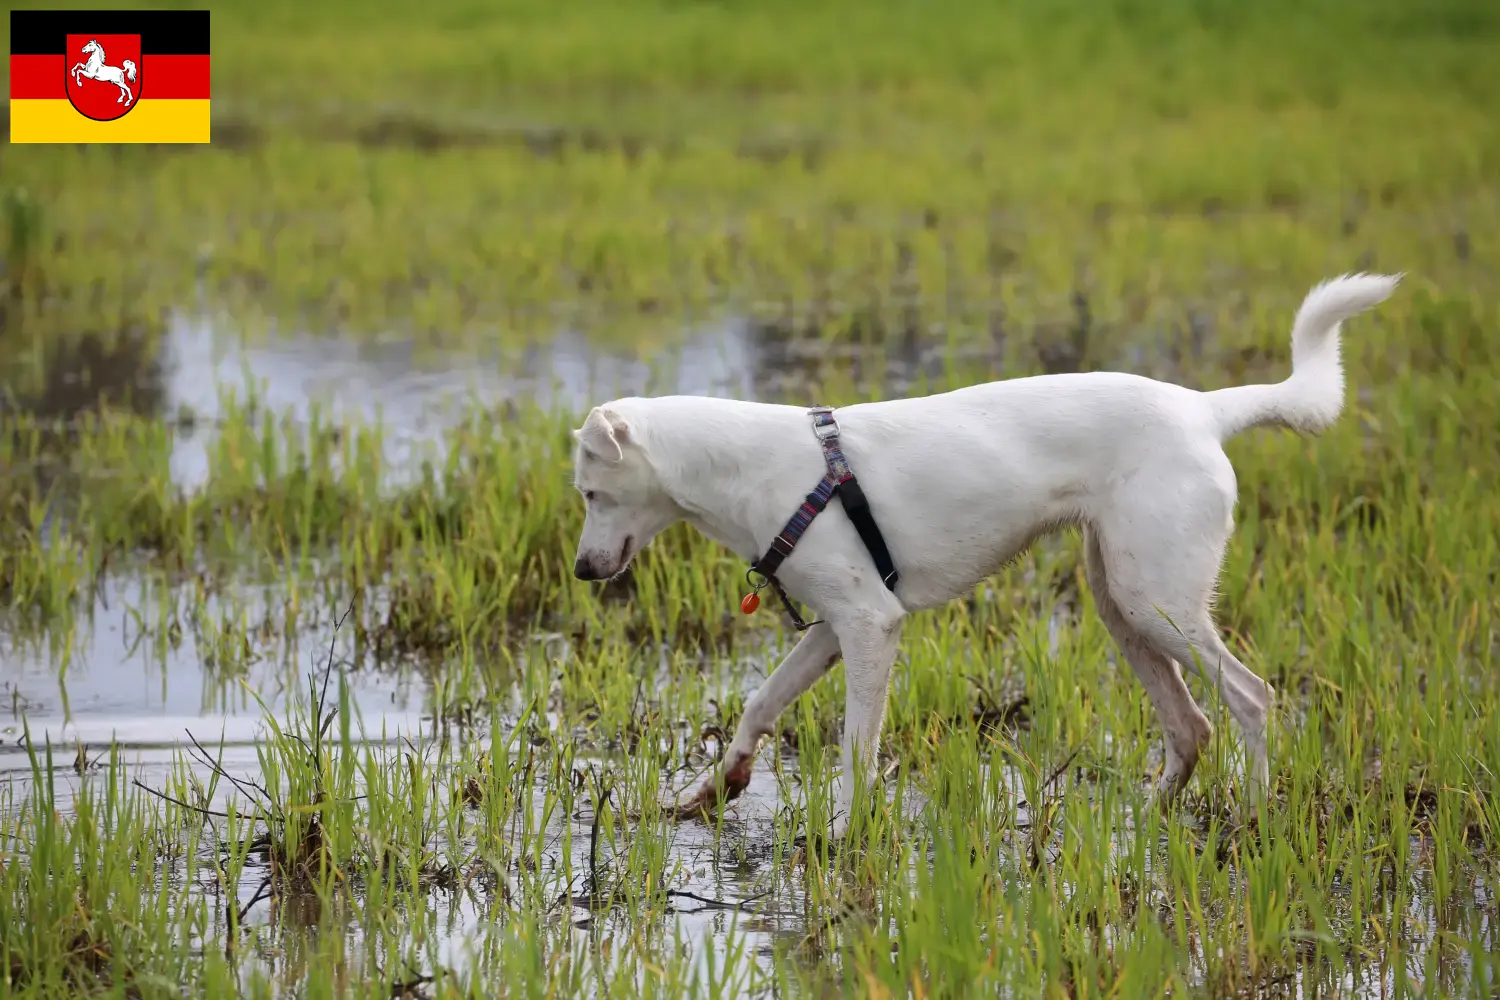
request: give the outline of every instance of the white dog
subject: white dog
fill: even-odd
[[[843,657],[847,674],[846,715],[832,835],[843,836],[852,810],[857,774],[870,779],[904,617],[966,595],[1043,534],[1074,524],[1083,529],[1087,579],[1106,627],[1146,688],[1164,730],[1165,762],[1154,797],[1167,802],[1184,786],[1213,730],[1183,681],[1179,663],[1214,679],[1243,737],[1252,802],[1263,801],[1270,784],[1265,731],[1274,691],[1224,647],[1211,616],[1211,601],[1232,525],[1238,482],[1222,442],[1249,428],[1274,425],[1317,434],[1339,417],[1345,395],[1338,334],[1342,321],[1387,299],[1402,277],[1358,274],[1319,284],[1307,295],[1291,327],[1292,375],[1281,383],[1198,391],[1129,374],[1096,372],[1000,380],[924,397],[852,405],[836,411],[842,445],[900,574],[895,590],[885,587],[860,536],[836,500],[812,522],[776,575],[793,598],[813,608],[820,618],[748,701],[719,773],[678,809],[703,812],[736,797],[750,781],[753,756],[783,710]],[[682,519],[750,562],[766,549],[828,469],[805,408],[704,397],[622,398],[592,409],[576,436],[575,483],[588,505],[574,570],[580,580],[614,578],[661,530]]]

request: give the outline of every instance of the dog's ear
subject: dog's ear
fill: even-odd
[[[617,413],[594,406],[581,428],[574,431],[574,437],[589,451],[607,462],[619,462],[623,457],[623,446],[629,439],[629,426]]]

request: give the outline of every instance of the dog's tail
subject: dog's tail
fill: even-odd
[[[1248,429],[1262,426],[1279,426],[1314,435],[1328,428],[1339,416],[1344,403],[1344,384],[1339,339],[1341,322],[1384,301],[1392,294],[1403,275],[1349,274],[1319,284],[1308,293],[1296,316],[1291,333],[1293,373],[1280,383],[1230,387],[1205,394],[1219,427],[1221,441]]]

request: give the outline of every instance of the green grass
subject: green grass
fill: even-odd
[[[997,241],[1058,282],[1107,211],[1138,240],[1212,212],[1262,215],[1266,245],[1284,244],[1289,216],[1326,248],[1326,227],[1374,213],[1447,229],[1469,222],[1470,238],[1489,245],[1500,141],[1490,110],[1500,93],[1500,34],[1483,4],[1448,2],[1421,16],[1405,4],[1101,5],[1083,10],[1036,2],[1006,6],[972,4],[827,6],[809,15],[776,5],[621,5],[449,7],[436,17],[388,4],[356,16],[353,9],[247,4],[214,10],[215,90],[223,132],[216,146],[177,155],[152,150],[14,148],[5,154],[6,184],[27,220],[8,275],[49,303],[42,329],[144,322],[208,289],[252,329],[264,314],[362,333],[399,323],[431,337],[536,335],[553,329],[558,305],[604,319],[626,341],[668,326],[685,311],[810,304],[832,289],[862,299],[889,281],[896,241],[879,235],[924,226],[910,251],[921,277],[940,275],[967,300],[988,294],[987,247]],[[1173,251],[1147,245],[1091,253],[1090,263],[1157,270]],[[1209,260],[1223,260],[1225,239],[1211,228]]]
[[[6,148],[1,155],[0,629],[8,646],[48,649],[62,691],[110,580],[144,581],[132,625],[161,650],[191,633],[216,686],[247,685],[251,660],[273,659],[290,705],[263,691],[268,735],[251,748],[217,745],[209,718],[164,770],[142,772],[124,749],[27,742],[27,772],[0,785],[0,977],[11,996],[388,996],[402,983],[434,996],[847,994],[937,996],[1350,995],[1352,976],[1403,997],[1493,993],[1500,752],[1495,591],[1500,554],[1500,398],[1496,392],[1500,18],[1484,3],[1064,4],[531,4],[446,6],[241,4],[214,10],[216,142],[206,149]],[[106,378],[154,356],[168,310],[200,311],[250,339],[288,324],[319,335],[512,350],[572,325],[598,344],[665,358],[688,326],[748,315],[758,345],[801,344],[798,402],[878,398],[918,346],[935,359],[914,393],[1055,368],[1124,368],[1204,388],[1284,376],[1291,312],[1313,281],[1359,267],[1408,272],[1398,296],[1345,330],[1349,410],[1321,440],[1261,431],[1231,443],[1242,495],[1217,613],[1231,645],[1282,694],[1271,742],[1274,803],[1260,823],[1244,823],[1232,728],[1210,689],[1194,687],[1218,734],[1179,811],[1162,819],[1144,808],[1161,738],[1147,699],[1092,610],[1073,537],[1047,542],[961,603],[916,617],[905,632],[884,736],[884,803],[841,851],[822,843],[842,716],[842,667],[788,712],[744,802],[713,828],[667,821],[657,803],[704,769],[790,633],[771,613],[737,614],[743,565],[683,527],[657,540],[624,584],[601,590],[569,572],[583,508],[570,486],[568,432],[580,415],[530,404],[470,410],[425,478],[397,483],[381,455],[386,426],[291,417],[243,397],[192,429],[210,473],[195,492],[174,483],[171,457],[193,415],[157,412],[150,387]],[[431,729],[399,739],[363,724],[351,694],[377,666],[421,679]],[[304,655],[335,644],[334,670]]]

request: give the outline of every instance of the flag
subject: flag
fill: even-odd
[[[210,139],[210,83],[209,10],[91,11],[11,11],[10,96],[10,141],[16,143],[207,143]]]

